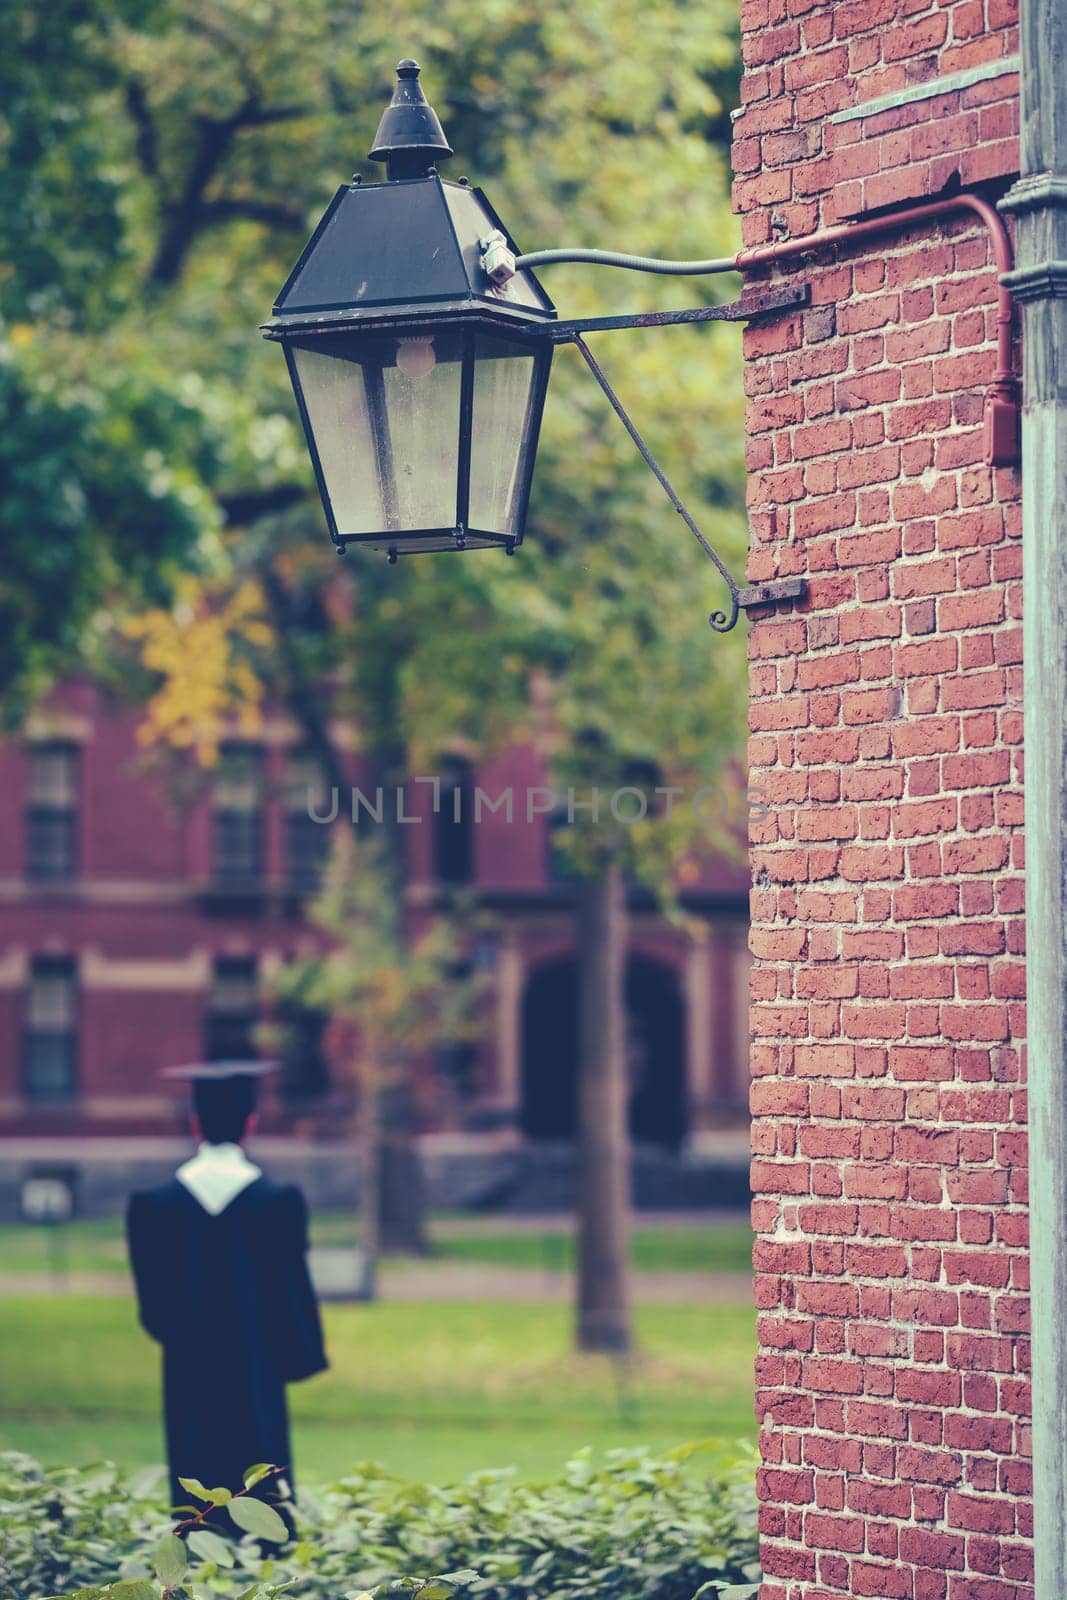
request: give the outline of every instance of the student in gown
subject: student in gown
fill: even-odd
[[[214,1063],[172,1072],[193,1082],[192,1130],[199,1150],[162,1186],[131,1195],[127,1212],[127,1237],[142,1326],[162,1346],[165,1428],[173,1505],[191,1503],[178,1477],[196,1477],[207,1487],[241,1488],[243,1471],[257,1462],[291,1468],[285,1384],[316,1374],[327,1366],[319,1314],[307,1266],[307,1211],[300,1189],[273,1184],[248,1157],[242,1147],[255,1128],[258,1082],[269,1063]],[[255,1491],[283,1508],[292,1491],[290,1470]]]

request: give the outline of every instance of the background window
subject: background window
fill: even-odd
[[[257,1052],[254,1035],[259,1019],[259,1002],[256,961],[254,957],[219,957],[215,959],[211,989],[205,1021],[204,1055],[208,1061],[257,1059]]]
[[[77,870],[76,842],[78,750],[69,744],[32,744],[28,749],[29,769],[26,845],[26,876],[35,882],[64,882],[74,878]]]
[[[314,818],[329,816],[331,798],[317,762],[309,752],[295,751],[290,756],[287,766],[285,792],[286,834],[286,876],[291,888],[302,894],[315,894],[320,887],[329,849],[330,825]]]
[[[214,796],[213,861],[214,879],[221,884],[249,884],[262,876],[263,837],[262,814],[263,795],[262,754],[258,748],[250,746],[226,746],[221,751]]]
[[[472,1041],[448,1041],[438,1046],[436,1052],[437,1073],[458,1100],[470,1100],[477,1091],[477,1047]]]
[[[284,1029],[284,1038],[281,1052],[282,1070],[279,1086],[280,1095],[290,1110],[296,1111],[326,1094],[329,1089],[329,1069],[324,1047],[324,1035],[330,1018],[324,1010],[291,999],[278,1006],[277,1016]]]
[[[70,958],[38,958],[33,961],[27,1001],[24,1072],[24,1086],[27,1099],[41,1103],[63,1102],[74,1097],[76,1090],[77,1017],[76,968]]]
[[[448,885],[462,885],[470,882],[473,874],[473,794],[469,764],[453,757],[442,764],[440,786],[440,807],[434,818],[434,866],[436,881]]]
[[[566,806],[555,809],[547,818],[545,832],[546,874],[549,884],[555,886],[575,883],[579,875],[572,859],[565,847],[567,835],[566,830],[573,826]]]

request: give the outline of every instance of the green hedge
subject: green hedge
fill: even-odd
[[[694,1600],[750,1600],[759,1578],[752,1452],[699,1446],[657,1457],[640,1450],[610,1452],[600,1466],[584,1451],[568,1462],[559,1481],[528,1486],[508,1472],[481,1472],[448,1489],[409,1484],[366,1465],[327,1488],[300,1491],[298,1542],[281,1549],[247,1533],[230,1541],[196,1528],[176,1541],[159,1509],[162,1474],[152,1469],[125,1480],[112,1465],[47,1470],[20,1453],[0,1454],[0,1591],[4,1600],[35,1600],[78,1592],[82,1600],[213,1600],[268,1600],[284,1591],[287,1600],[365,1600],[369,1593],[435,1600],[458,1594],[476,1600]]]

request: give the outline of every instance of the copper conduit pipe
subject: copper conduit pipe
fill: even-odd
[[[1016,379],[1012,363],[1013,304],[1009,290],[998,279],[1012,269],[1012,247],[1004,224],[992,203],[972,193],[960,193],[826,228],[807,235],[744,249],[734,255],[705,260],[663,260],[598,249],[564,248],[511,257],[509,272],[562,262],[583,262],[625,269],[677,275],[699,275],[748,270],[813,253],[825,245],[844,244],[965,209],[983,221],[991,238],[998,275],[996,320],[997,340],[997,367],[986,397],[986,456],[990,465],[1014,465],[1018,459],[1019,408]],[[642,325],[640,319],[617,319],[602,326]]]
[[[950,197],[924,202],[887,213],[831,226],[804,236],[740,250],[734,259],[736,269],[743,273],[759,266],[773,265],[817,250],[825,246],[843,243],[943,216],[958,210],[969,210],[984,223],[990,236],[998,274],[996,323],[997,335],[997,369],[987,397],[986,430],[987,456],[992,465],[1007,465],[1017,461],[1018,403],[1012,360],[1013,307],[1011,293],[998,278],[1012,270],[1013,258],[1011,243],[1003,221],[991,203],[975,194],[961,193]]]

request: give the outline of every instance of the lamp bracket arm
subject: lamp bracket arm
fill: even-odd
[[[573,334],[573,341],[609,402],[613,410],[623,424],[645,462],[659,482],[674,507],[724,579],[730,594],[729,611],[713,611],[709,618],[709,625],[718,632],[728,632],[736,623],[739,611],[739,588],[719,556],[687,510],[626,411],[595,357],[579,334]]]
[[[805,598],[807,585],[803,579],[794,577],[772,580],[742,588],[735,581],[718,554],[686,508],[629,416],[595,357],[578,332],[571,337],[615,413],[623,424],[641,455],[678,513],[723,578],[730,593],[729,609],[712,611],[708,623],[716,632],[725,633],[735,626],[740,611]]]
[[[794,284],[746,291],[738,300],[676,311],[661,311],[556,321],[536,329],[537,337],[547,336],[554,344],[571,342],[579,335],[589,332],[648,328],[716,322],[752,321],[762,316],[807,305],[810,299],[810,284]]]

